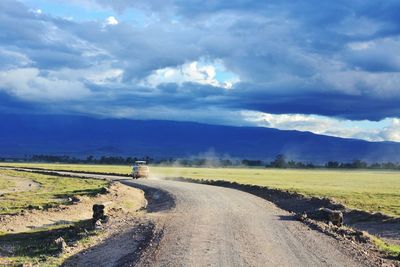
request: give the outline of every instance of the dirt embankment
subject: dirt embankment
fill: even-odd
[[[174,207],[175,205],[173,197],[164,190],[154,188],[127,180],[128,181],[120,181],[127,187],[134,184],[134,187],[129,187],[135,190],[140,189],[144,194],[146,201],[146,205],[143,209],[143,212],[137,212],[129,216],[112,216],[110,221],[105,225],[107,232],[105,236],[96,240],[93,246],[88,247],[69,258],[64,262],[63,266],[105,266],[135,266],[144,256],[149,257],[157,247],[163,235],[164,219],[163,215],[160,216],[159,212],[166,211]]]
[[[98,203],[110,203],[110,211],[136,211],[146,206],[146,201],[142,191],[129,187],[123,185],[115,182],[110,188],[108,194],[104,194],[94,197],[81,196],[78,198],[71,198],[70,205],[61,205],[57,207],[46,210],[25,210],[21,213],[16,215],[0,215],[0,232],[10,232],[14,233],[27,231],[60,225],[67,224],[81,220],[90,219],[92,216],[92,205]]]
[[[36,242],[38,247],[45,245],[49,249],[43,250],[47,255],[40,264],[40,257],[27,262],[39,265],[48,264],[47,260],[56,257],[56,266],[61,262],[66,266],[103,266],[120,265],[126,262],[133,262],[138,259],[141,251],[153,236],[154,224],[145,215],[148,203],[142,190],[127,186],[117,182],[113,182],[106,192],[93,197],[73,197],[69,205],[63,205],[46,210],[26,210],[16,215],[0,215],[0,256],[0,264],[11,265],[15,263],[15,259],[25,262],[26,257],[36,257],[35,252],[31,250],[36,248]],[[105,203],[107,207],[107,220],[93,230],[91,220],[93,213],[92,209],[93,204]],[[51,244],[60,236],[64,236],[66,244],[62,251],[55,251]]]

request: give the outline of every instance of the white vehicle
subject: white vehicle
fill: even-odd
[[[142,178],[148,178],[149,174],[149,168],[147,165],[146,161],[135,161],[135,162],[132,168],[132,174],[133,179]]]

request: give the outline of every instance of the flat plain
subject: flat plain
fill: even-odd
[[[351,208],[373,212],[379,212],[398,217],[400,216],[400,171],[368,170],[335,170],[315,169],[309,170],[287,169],[241,168],[175,167],[151,166],[151,174],[153,178],[172,177],[182,177],[198,179],[219,180],[233,181],[244,184],[253,184],[297,192],[307,196],[314,196],[331,198]],[[33,167],[53,170],[82,171],[98,173],[104,173],[129,174],[131,170],[130,165],[101,165],[67,164],[3,163],[1,165],[25,167]]]

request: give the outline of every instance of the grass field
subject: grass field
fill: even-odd
[[[271,169],[239,168],[195,168],[165,167],[151,166],[151,175],[163,177],[181,177],[234,181],[245,184],[254,184],[298,192],[308,196],[320,196],[333,198],[349,207],[362,210],[382,212],[391,215],[400,216],[400,172],[390,171],[350,170],[289,170]],[[94,172],[105,172],[125,174],[129,174],[131,170],[130,166],[85,165],[53,164],[25,164],[16,164],[22,166],[62,170],[74,170]],[[11,165],[7,163],[3,165]]]
[[[131,170],[131,167],[127,165],[126,166],[112,165],[99,165],[77,164],[46,164],[26,163],[0,163],[0,166],[8,166],[23,167],[42,168],[51,170],[55,170],[78,171],[83,171],[92,172],[107,173],[130,174]]]
[[[12,192],[4,193],[1,197],[0,214],[10,213],[11,214],[16,213],[27,208],[45,208],[61,204],[67,201],[67,197],[75,195],[90,195],[98,193],[100,189],[108,184],[108,182],[103,180],[89,179],[82,179],[59,177],[24,172],[20,172],[8,170],[0,170],[0,187],[3,182],[9,182],[9,179],[13,177],[20,177],[29,179],[41,185],[37,190],[20,192]],[[12,185],[8,184],[7,188],[12,188]],[[7,179],[4,178],[5,175]]]
[[[8,179],[1,179],[0,177],[0,190],[3,190],[11,188],[14,186],[15,186],[15,184],[12,180]]]

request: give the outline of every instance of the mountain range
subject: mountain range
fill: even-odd
[[[371,162],[394,161],[400,161],[400,143],[392,142],[370,142],[361,140],[340,138],[314,134],[309,132],[287,131],[261,127],[239,127],[203,124],[190,122],[162,121],[152,120],[105,119],[65,115],[17,115],[1,114],[0,119],[0,157],[21,157],[36,154],[59,155],[67,155],[79,157],[107,155],[130,156],[148,156],[161,159],[170,158],[199,157],[210,154],[241,159],[252,159],[271,160],[278,154],[283,153],[290,159],[306,162],[322,163],[330,160],[345,161],[360,159]]]

